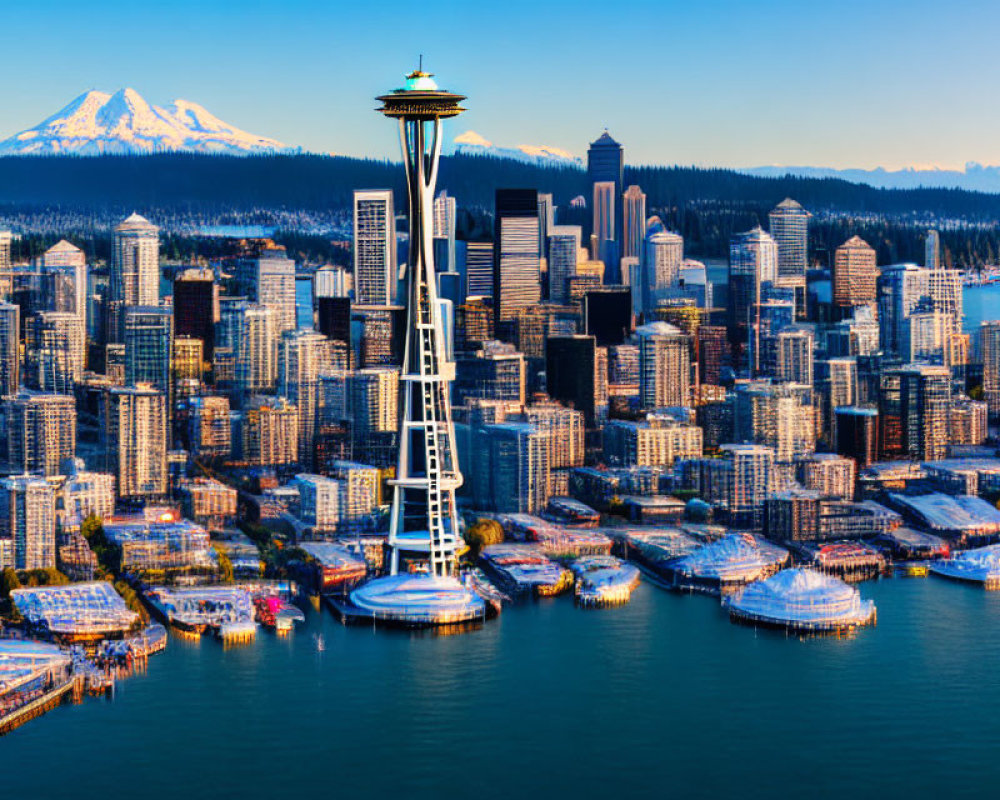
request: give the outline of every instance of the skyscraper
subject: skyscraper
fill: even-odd
[[[879,401],[880,438],[883,459],[937,460],[945,457],[948,440],[948,426],[951,395],[951,373],[947,367],[917,364],[887,371],[882,374]]]
[[[991,420],[1000,419],[1000,320],[981,322],[980,333],[980,351],[983,363],[983,382],[984,398],[987,403]]]
[[[471,241],[466,243],[466,280],[465,293],[467,297],[494,298],[494,242],[475,242]]]
[[[789,326],[776,334],[776,377],[779,381],[813,385],[813,362],[814,334],[811,328],[796,326]]]
[[[615,237],[618,200],[618,187],[614,181],[598,181],[593,184],[592,191],[592,206],[593,212],[592,231],[599,248],[591,256],[596,259],[603,259],[606,252],[606,243],[616,241]]]
[[[730,340],[735,347],[750,347],[749,365],[753,373],[758,372],[760,359],[759,349],[760,306],[769,287],[777,277],[778,248],[775,240],[759,227],[733,237],[730,246],[729,275],[729,322]]]
[[[298,407],[298,459],[305,469],[313,469],[318,401],[319,373],[332,368],[332,342],[325,336],[315,331],[285,331],[280,344],[278,365],[279,369],[278,392]]]
[[[556,226],[551,228],[548,249],[548,266],[549,298],[551,302],[563,304],[568,303],[568,279],[576,274],[582,232],[580,226]]]
[[[201,340],[205,361],[212,362],[215,344],[215,325],[219,320],[219,308],[218,287],[214,279],[214,273],[207,269],[189,269],[180,273],[174,281],[173,294],[174,335],[178,337],[187,336]]]
[[[624,148],[605,130],[603,134],[591,144],[588,150],[587,163],[588,179],[592,185],[601,182],[610,182],[614,184],[613,195],[615,199],[615,220],[612,239],[621,242],[622,219],[620,199],[623,193],[624,179]]]
[[[808,224],[809,214],[799,203],[790,198],[786,198],[769,213],[769,221],[770,233],[777,245],[778,251],[777,277],[797,277],[805,275],[808,255]]]
[[[274,390],[277,374],[277,351],[279,335],[274,309],[258,305],[245,304],[238,315],[237,341],[234,349],[236,356],[236,383],[243,398],[262,392],[266,393]]]
[[[102,413],[101,438],[106,469],[116,476],[118,497],[128,500],[147,500],[165,496],[167,489],[166,439],[167,433],[166,396],[149,385],[126,387],[109,387],[104,393]]]
[[[8,397],[5,403],[7,435],[8,460],[13,467],[26,473],[39,473],[47,477],[62,474],[61,470],[64,460],[74,458],[76,448],[76,409],[74,399],[68,395],[21,392],[14,396]]]
[[[393,299],[396,280],[396,237],[392,190],[366,190],[354,192],[354,269],[355,299],[359,304],[388,305]]]
[[[251,262],[251,291],[250,296],[258,305],[274,310],[277,336],[288,330],[294,330],[297,326],[295,287],[295,262],[287,257],[285,247],[270,247],[261,251],[258,257]]]
[[[877,281],[878,310],[881,348],[890,356],[905,357],[909,340],[909,317],[916,312],[942,312],[951,316],[947,334],[959,333],[963,313],[961,273],[957,270],[929,269],[910,264],[899,264],[883,268]]]
[[[72,394],[75,382],[79,380],[83,372],[84,331],[76,314],[62,312],[46,311],[30,316],[26,330],[25,382],[30,388],[63,394]]]
[[[648,282],[648,300],[646,310],[653,308],[658,300],[663,296],[665,290],[677,285],[684,256],[684,240],[679,234],[662,230],[653,230],[646,236],[643,262]]]
[[[876,286],[878,271],[876,264],[876,251],[858,236],[854,236],[846,241],[836,249],[833,279],[833,303],[842,309],[863,305],[874,307],[877,299]]]
[[[159,304],[159,229],[139,214],[134,213],[115,228],[108,298],[109,341],[118,342],[122,334],[123,307],[133,305],[155,306]]]
[[[77,314],[82,330],[81,341],[86,342],[87,318],[87,277],[86,256],[81,250],[64,239],[43,253],[41,266],[43,281],[44,307],[50,310]]]
[[[643,243],[646,231],[646,210],[647,198],[638,185],[631,185],[625,190],[622,201],[623,207],[623,238],[621,252],[622,258],[641,258]]]
[[[125,309],[124,328],[125,360],[125,384],[132,385],[147,383],[168,396],[171,390],[172,341],[173,316],[169,308],[142,306],[130,306]]]
[[[53,486],[41,477],[19,476],[0,480],[0,538],[13,540],[14,567],[19,570],[47,569],[55,566],[55,494]]]
[[[6,303],[0,303],[0,396],[17,394],[20,378],[20,310],[17,305]]]
[[[690,388],[690,337],[685,335],[676,327],[664,322],[653,322],[637,328],[636,335],[639,344],[640,378],[640,402],[645,409],[691,405]]]
[[[550,336],[546,344],[546,386],[549,396],[569,407],[583,412],[588,426],[594,426],[598,415],[597,369],[598,365],[596,339],[592,335]]]
[[[541,300],[538,202],[536,189],[498,189],[496,193],[494,225],[494,259],[493,290],[495,326],[499,331],[500,323],[514,320],[520,311],[536,305]]]

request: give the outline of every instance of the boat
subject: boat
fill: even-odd
[[[1000,543],[959,553],[952,558],[933,562],[930,566],[930,571],[940,577],[977,584],[988,590],[1000,590]]]
[[[613,556],[588,556],[574,560],[570,566],[576,580],[575,596],[578,603],[584,606],[610,606],[628,603],[634,590],[640,582],[640,573],[637,567]]]
[[[278,634],[285,634],[291,631],[296,622],[304,622],[305,618],[303,613],[294,605],[275,595],[262,595],[254,598],[255,619],[267,628],[275,630]]]
[[[905,577],[927,577],[930,571],[929,565],[925,563],[915,562],[900,562],[895,565],[895,570],[896,574]]]

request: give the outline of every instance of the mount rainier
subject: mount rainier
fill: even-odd
[[[278,141],[249,133],[222,121],[197,104],[179,99],[164,107],[152,105],[133,89],[125,88],[111,94],[93,90],[82,94],[57,113],[37,125],[0,142],[0,155],[62,155],[136,154],[177,151],[238,155],[271,152],[297,152]]]

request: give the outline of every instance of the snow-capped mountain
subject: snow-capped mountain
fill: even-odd
[[[854,183],[867,184],[877,188],[896,189],[907,189],[925,187],[952,188],[991,193],[1000,193],[1000,166],[986,166],[970,161],[962,170],[937,167],[909,167],[897,170],[888,170],[884,168],[866,169],[845,169],[805,166],[772,166],[737,168],[737,172],[764,177],[782,177],[786,175],[810,178],[837,178]]]
[[[175,151],[232,154],[291,151],[287,146],[278,141],[246,132],[222,121],[197,104],[179,99],[164,107],[152,105],[133,89],[127,88],[112,94],[92,90],[79,96],[63,109],[39,124],[0,142],[0,155],[69,155],[130,154]]]
[[[451,152],[458,154],[488,156],[513,159],[532,164],[560,166],[582,166],[582,160],[564,149],[543,145],[520,145],[513,147],[504,147],[496,145],[471,129],[454,138]]]

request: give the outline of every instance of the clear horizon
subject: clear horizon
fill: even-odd
[[[451,124],[450,137],[472,130],[500,146],[547,145],[581,156],[605,127],[625,146],[629,163],[748,167],[774,165],[872,169],[918,167],[961,169],[967,163],[1000,164],[1000,147],[992,133],[1000,115],[991,100],[1000,64],[981,55],[990,51],[1000,9],[985,2],[941,12],[927,1],[846,2],[830,8],[781,1],[748,6],[728,0],[696,4],[630,3],[628,14],[609,14],[557,0],[541,7],[523,0],[512,0],[500,11],[427,2],[421,10],[392,0],[371,8],[335,8],[310,0],[247,3],[180,0],[165,6],[138,6],[115,0],[79,5],[57,0],[7,8],[0,38],[9,62],[20,65],[18,79],[0,86],[0,140],[37,124],[85,91],[132,87],[157,106],[184,97],[239,128],[315,152],[396,158],[396,132],[373,112],[375,95],[399,85],[420,54],[443,86],[468,95],[468,113]]]

